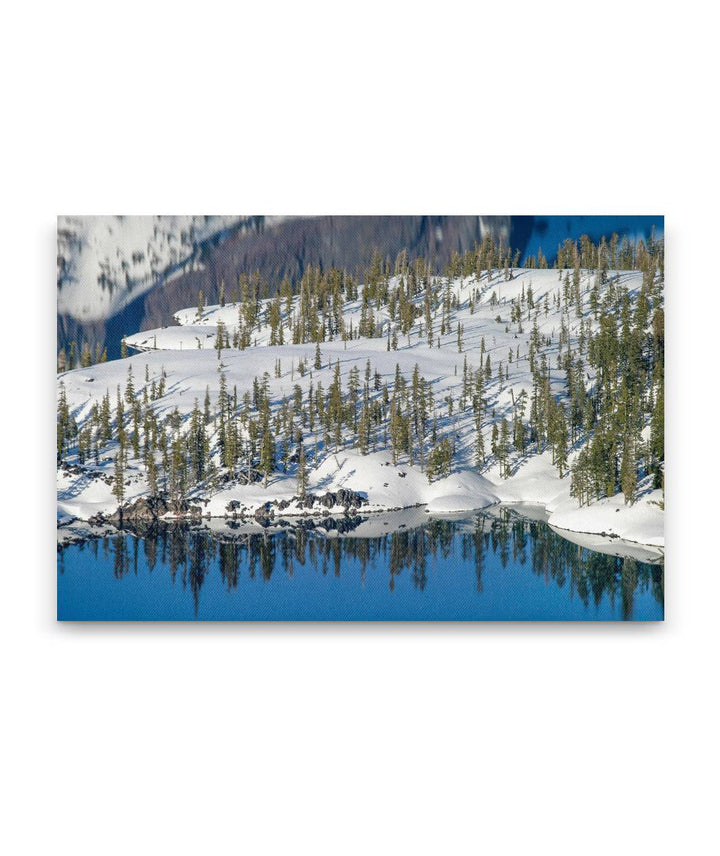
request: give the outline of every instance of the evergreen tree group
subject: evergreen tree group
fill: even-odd
[[[144,470],[149,493],[179,499],[195,489],[211,489],[227,480],[268,483],[275,472],[295,474],[301,496],[308,490],[309,472],[327,452],[356,448],[362,456],[382,449],[424,472],[430,481],[448,474],[465,442],[459,443],[458,424],[470,425],[473,464],[481,471],[496,465],[499,476],[506,479],[526,456],[548,451],[561,479],[570,473],[571,491],[582,505],[620,492],[633,503],[641,480],[649,476],[656,487],[664,486],[664,246],[662,240],[632,242],[613,235],[610,239],[566,241],[557,249],[558,290],[536,297],[531,282],[509,301],[503,294],[503,285],[516,277],[520,254],[487,236],[471,252],[453,254],[445,272],[434,271],[431,261],[401,252],[393,262],[376,254],[361,278],[335,268],[308,267],[296,286],[284,279],[273,296],[259,276],[240,276],[232,300],[233,328],[218,322],[214,344],[218,358],[218,383],[185,415],[156,406],[166,393],[166,372],[145,370],[142,383],[133,371],[139,357],[129,363],[123,389],[108,390],[79,424],[73,419],[63,378],[59,383],[57,426],[57,463],[76,457],[80,464],[114,460],[117,503],[122,504],[129,461]],[[416,363],[407,377],[398,359],[393,376],[383,376],[368,358],[364,367],[348,359],[328,358],[324,342],[380,338],[383,350],[396,351],[419,344],[432,349],[448,344],[457,357],[458,384],[447,394],[439,397]],[[254,378],[250,389],[239,398],[236,387],[230,390],[222,363],[223,351],[248,349],[260,337],[270,345],[309,344],[313,351],[283,370],[282,359],[275,360],[274,379],[310,376],[305,389],[295,382],[289,392],[278,394],[269,373]],[[499,309],[496,322],[519,341],[499,356],[484,339],[471,345],[457,313],[462,308],[474,314],[482,300]],[[72,346],[58,357],[58,372],[103,361],[103,350]],[[529,369],[530,385],[517,392],[509,383],[511,370],[521,365]],[[641,270],[643,283],[635,295],[621,285],[621,271]],[[540,332],[552,304],[561,321],[551,334]],[[547,257],[541,251],[524,262],[529,268],[548,268]],[[489,407],[509,391],[511,406]],[[198,295],[197,318],[206,312],[203,290]],[[228,308],[223,280],[220,304]],[[582,293],[583,276],[594,284]],[[323,374],[327,388],[313,374]]]

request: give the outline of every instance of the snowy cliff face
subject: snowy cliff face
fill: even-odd
[[[57,258],[58,314],[69,315],[78,320],[90,322],[106,319],[117,313],[132,300],[146,292],[168,274],[190,260],[201,242],[237,225],[245,218],[233,216],[58,216],[58,253]]]

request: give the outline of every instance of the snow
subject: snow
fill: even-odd
[[[86,520],[100,513],[111,514],[117,509],[117,501],[112,492],[112,486],[103,477],[107,478],[114,473],[114,460],[108,458],[105,464],[91,469],[90,473],[75,478],[58,469],[57,493],[58,522],[76,519]],[[136,472],[126,478],[126,498],[130,501],[146,493],[146,483],[143,475]]]
[[[188,260],[199,242],[241,221],[241,216],[58,216],[58,314],[68,314],[83,321],[94,321],[108,318],[158,283],[165,273]]]
[[[474,472],[456,473],[430,484],[419,468],[392,464],[390,453],[380,452],[366,456],[351,451],[328,454],[319,466],[310,473],[308,492],[318,496],[344,488],[362,494],[369,502],[361,507],[364,512],[395,510],[420,505],[435,513],[465,511],[483,508],[498,501],[489,480]],[[205,515],[223,517],[228,515],[227,506],[232,501],[239,502],[238,513],[251,514],[268,503],[298,496],[297,479],[291,476],[276,475],[269,479],[267,487],[260,483],[223,488],[199,501]],[[67,517],[85,519],[98,513],[111,514],[117,509],[117,501],[112,493],[112,487],[100,479],[74,479],[58,475],[58,510]],[[126,495],[129,502],[145,493],[144,479],[136,475],[126,480]],[[307,514],[308,510],[291,504],[281,515],[287,517]],[[342,505],[323,510],[332,514],[345,513]],[[113,473],[114,462],[107,461],[104,472]],[[196,501],[192,493],[189,501]]]
[[[166,393],[152,405],[160,418],[176,409],[186,418],[197,402],[201,408],[208,387],[213,408],[217,402],[219,368],[225,373],[229,395],[241,398],[265,372],[273,409],[299,385],[306,400],[309,387],[328,389],[339,361],[343,388],[346,392],[350,370],[357,365],[362,382],[367,361],[392,391],[397,363],[409,382],[415,366],[432,385],[439,435],[453,435],[456,447],[452,474],[429,484],[416,455],[413,467],[405,457],[393,466],[391,452],[378,449],[363,457],[356,448],[325,448],[306,432],[305,445],[312,453],[308,490],[315,494],[346,488],[366,495],[369,504],[363,508],[372,512],[421,505],[434,514],[454,514],[501,503],[532,503],[546,508],[550,524],[562,530],[601,534],[660,548],[664,546],[662,493],[640,484],[640,498],[630,507],[621,495],[580,508],[569,494],[570,476],[559,477],[549,453],[512,453],[510,478],[504,479],[492,459],[480,474],[475,463],[473,414],[450,412],[444,398],[450,393],[457,402],[461,390],[464,360],[473,371],[490,355],[494,375],[485,388],[488,412],[484,425],[486,455],[490,457],[491,416],[512,418],[513,398],[533,389],[527,348],[532,322],[523,317],[523,333],[510,320],[510,301],[532,285],[540,335],[553,338],[551,344],[540,351],[547,356],[552,392],[563,393],[566,374],[555,365],[561,314],[553,299],[563,289],[557,270],[518,270],[508,282],[499,271],[489,281],[466,278],[450,284],[459,304],[452,314],[452,333],[444,336],[438,349],[439,319],[434,322],[435,343],[432,349],[420,334],[418,318],[409,338],[398,333],[398,349],[387,351],[388,314],[384,309],[374,314],[381,334],[373,339],[332,340],[320,343],[322,368],[314,370],[315,344],[269,346],[270,330],[265,321],[270,301],[261,305],[260,326],[252,330],[252,346],[245,350],[223,349],[219,358],[215,346],[219,321],[224,324],[231,342],[238,319],[238,305],[204,307],[201,317],[194,306],[175,313],[179,326],[141,332],[127,338],[132,357],[61,374],[73,417],[81,424],[108,390],[114,407],[117,386],[124,390],[130,366],[137,395],[166,372]],[[293,498],[298,492],[294,473],[274,473],[266,486],[233,484],[198,498],[205,514],[224,516],[228,502],[235,500],[250,512],[270,501]],[[115,511],[116,503],[109,485],[98,479],[61,477],[58,473],[58,510],[63,514],[84,519],[98,511]],[[144,467],[131,464],[127,472],[127,499],[143,494]],[[609,277],[635,295],[643,280],[640,272],[610,272]],[[360,300],[343,305],[343,322],[357,331],[361,308]],[[581,281],[586,323],[590,319],[589,292],[595,281],[595,273],[583,271]],[[90,463],[87,470],[108,476],[113,474],[114,450],[109,449],[97,469]],[[580,320],[570,313],[570,343],[577,349]],[[509,371],[509,379],[500,382],[496,373],[499,359]],[[457,322],[463,325],[463,350],[457,351]],[[474,288],[481,292],[471,313],[469,299]],[[290,506],[282,515],[308,512]],[[593,384],[593,372],[586,366],[588,384]],[[546,316],[543,302],[547,294],[550,307]],[[302,377],[299,371],[301,360],[308,368]],[[577,448],[569,453],[569,465],[577,453]],[[285,342],[292,340],[285,326]]]
[[[558,477],[557,468],[553,465],[550,450],[540,455],[528,456],[519,463],[512,477],[508,479],[498,479],[496,490],[501,501],[507,503],[527,503],[540,504],[547,507],[552,505],[559,498],[564,499],[569,498],[570,480],[569,474],[562,479]]]
[[[588,506],[578,507],[574,500],[567,500],[557,505],[551,512],[548,522],[555,528],[570,531],[601,534],[651,546],[664,547],[664,519],[662,490],[648,491],[631,505],[625,504],[622,494],[597,501]]]

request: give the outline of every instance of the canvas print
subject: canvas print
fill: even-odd
[[[174,216],[60,216],[57,234],[57,605],[60,620],[498,620],[653,621],[664,617],[664,224],[662,216]]]

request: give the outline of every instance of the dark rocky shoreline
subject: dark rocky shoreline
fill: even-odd
[[[300,518],[315,517],[332,517],[331,509],[343,508],[342,515],[346,517],[355,517],[362,507],[368,505],[368,499],[360,493],[343,488],[335,492],[329,491],[322,495],[309,493],[303,497],[297,496],[287,499],[269,501],[252,512],[235,499],[227,503],[225,519],[253,520],[263,526],[269,526],[289,508],[302,509],[301,513],[294,512],[292,516]],[[123,528],[130,524],[185,520],[196,521],[211,515],[205,513],[203,507],[184,498],[170,501],[163,497],[140,497],[134,501],[126,503],[111,514],[97,513],[86,522],[95,526],[110,524]]]

